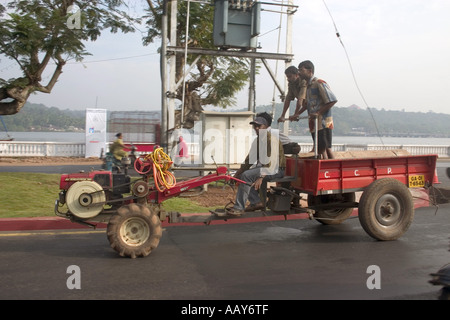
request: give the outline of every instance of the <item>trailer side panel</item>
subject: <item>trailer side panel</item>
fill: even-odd
[[[376,180],[384,178],[394,178],[410,188],[419,188],[429,186],[437,181],[436,172],[436,167],[437,155],[421,155],[417,156],[407,156],[366,159],[342,159],[324,160],[287,158],[287,175],[292,175],[295,171],[295,164],[297,164],[297,176],[296,180],[292,182],[292,186],[301,192],[316,195],[341,193],[361,191],[366,187]]]

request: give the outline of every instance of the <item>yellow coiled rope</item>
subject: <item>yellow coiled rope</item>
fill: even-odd
[[[167,189],[173,188],[176,184],[176,179],[172,172],[168,171],[173,163],[169,156],[163,151],[163,148],[157,148],[149,155],[153,163],[153,172],[155,184],[158,190],[158,191],[162,192]]]

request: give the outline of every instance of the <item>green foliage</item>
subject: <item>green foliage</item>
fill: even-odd
[[[54,216],[54,204],[59,192],[59,179],[60,175],[54,174],[36,174],[23,172],[17,173],[6,173],[0,173],[0,188],[2,191],[2,206],[0,206],[0,218],[13,217],[29,217],[50,216]]]
[[[192,202],[190,199],[181,197],[175,197],[164,201],[163,206],[164,210],[168,212],[172,211],[176,212],[187,213],[205,213],[209,212],[210,209],[214,209],[216,207],[207,208],[203,207]]]
[[[78,1],[74,0],[66,1],[56,1],[42,0],[22,1],[6,1],[6,6],[0,6],[0,55],[5,57],[17,63],[22,73],[11,79],[0,79],[0,113],[5,115],[17,113],[31,94],[37,91],[45,93],[50,93],[62,72],[62,68],[68,60],[74,59],[80,61],[89,53],[85,51],[84,41],[95,41],[104,29],[108,29],[114,33],[119,31],[126,32],[134,31],[133,24],[136,20],[131,18],[120,9],[125,5],[123,1],[116,0]],[[47,84],[42,84],[42,74],[49,69],[54,72]],[[71,23],[74,19],[78,22],[74,27]],[[55,61],[56,67],[48,63]]]
[[[202,105],[210,105],[219,106],[223,108],[236,105],[235,94],[241,90],[249,80],[250,72],[250,63],[249,59],[242,59],[229,57],[207,56],[203,56],[196,66],[197,68],[192,70],[187,83],[188,92],[198,91]],[[213,34],[214,6],[209,3],[202,3],[190,2],[190,10],[189,21],[188,38],[186,41],[187,8],[187,1],[178,1],[177,28],[177,33],[176,46],[185,46],[187,40],[190,47],[194,47],[210,49],[216,49],[213,42]],[[159,39],[161,32],[161,22],[163,1],[152,0],[145,18],[148,26],[147,33],[143,40],[144,44],[149,44]],[[181,77],[184,70],[184,54],[177,54],[177,82]],[[187,55],[187,63],[192,64],[197,55]],[[181,88],[177,95],[178,100],[182,100]],[[170,24],[170,6],[168,19]]]
[[[230,106],[236,105],[236,100],[234,97],[235,93],[242,89],[249,79],[249,67],[246,60],[240,59],[224,59],[218,58],[217,61],[220,68],[216,68],[211,78],[207,81],[208,87],[205,91],[206,93],[203,104],[219,106],[223,108]]]
[[[54,209],[54,205],[59,193],[59,184],[60,174],[47,174],[20,172],[12,173],[2,172],[0,175],[0,190],[2,190],[2,204],[0,207],[0,218],[23,217],[32,217],[55,216]],[[165,201],[163,205],[166,211],[176,211],[184,213],[199,213],[208,212],[211,208],[207,208],[196,205],[187,198],[176,197]]]

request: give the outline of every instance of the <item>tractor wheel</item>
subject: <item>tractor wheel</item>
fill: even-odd
[[[308,207],[314,208],[314,206],[321,206],[322,208],[315,209],[316,211],[314,215],[314,218],[321,223],[325,225],[333,225],[340,224],[352,214],[354,207],[346,208],[337,208],[333,207],[333,204],[343,204],[355,201],[355,193],[344,193],[342,194],[338,194],[322,195],[314,196],[308,195]],[[330,207],[323,207],[329,203]]]
[[[364,230],[372,237],[378,240],[395,240],[402,236],[408,229],[414,218],[414,206],[412,197],[408,188],[403,184],[397,180],[389,178],[385,178],[372,182],[362,194],[359,205],[359,220]]]
[[[122,256],[134,258],[147,256],[158,246],[162,233],[160,218],[147,207],[133,203],[120,207],[110,220],[107,227],[107,236],[112,248]]]

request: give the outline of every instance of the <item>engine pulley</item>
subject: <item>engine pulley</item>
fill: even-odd
[[[98,215],[103,209],[103,205],[106,200],[105,194],[102,187],[97,183],[93,181],[78,181],[71,186],[68,190],[66,196],[66,203],[70,213],[79,218],[84,219],[89,219],[94,217]]]
[[[132,190],[134,195],[138,197],[144,197],[148,194],[149,190],[149,187],[147,182],[143,181],[137,181],[133,186]]]

